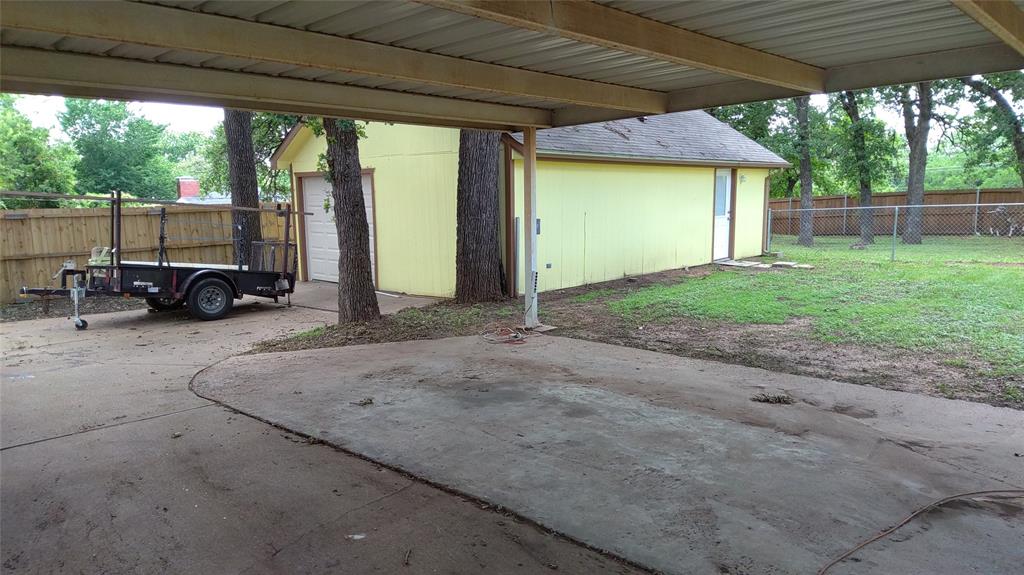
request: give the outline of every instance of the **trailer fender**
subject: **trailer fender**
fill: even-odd
[[[219,270],[209,269],[204,269],[190,275],[181,286],[178,293],[183,297],[187,297],[190,287],[199,280],[209,277],[216,277],[226,282],[231,288],[235,295],[236,299],[241,298],[241,294],[236,284],[230,276]]]

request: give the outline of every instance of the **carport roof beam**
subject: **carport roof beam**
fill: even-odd
[[[797,90],[804,93],[824,91],[825,71],[820,68],[765,52],[587,1],[553,1],[549,2],[493,0],[416,0],[422,3],[479,18],[614,49],[664,61]]]
[[[1016,4],[1009,0],[952,0],[953,4],[961,10],[1018,52],[1024,55],[1024,14]]]
[[[263,23],[170,7],[132,2],[103,2],[98,5],[86,2],[4,2],[3,28],[178,50],[343,73],[358,74],[438,86],[521,96],[571,104],[624,110],[639,114],[665,113],[668,96],[660,92],[482,62]]]
[[[111,58],[7,46],[3,48],[3,57],[0,61],[0,80],[5,90],[29,93],[56,93],[68,96],[148,100],[190,104],[218,105],[235,108],[336,117],[494,129],[513,129],[520,126],[550,126],[551,112],[546,110],[332,84],[295,79]]]

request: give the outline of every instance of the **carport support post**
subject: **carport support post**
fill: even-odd
[[[525,278],[525,314],[524,323],[526,328],[531,329],[539,326],[537,302],[537,256],[536,251],[537,241],[536,198],[536,128],[526,126],[523,130],[524,140],[523,152],[524,160],[524,222],[525,230],[524,241],[527,266]]]

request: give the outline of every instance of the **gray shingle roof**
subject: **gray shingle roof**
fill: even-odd
[[[761,165],[769,167],[785,167],[789,165],[785,160],[704,111],[687,111],[647,117],[541,130],[537,134],[538,154],[622,158],[665,161],[675,163]],[[522,133],[512,135],[517,141],[522,142]]]

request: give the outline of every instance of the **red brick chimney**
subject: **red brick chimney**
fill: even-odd
[[[179,201],[186,198],[198,198],[200,189],[198,180],[191,177],[177,177],[177,185],[178,199]]]

